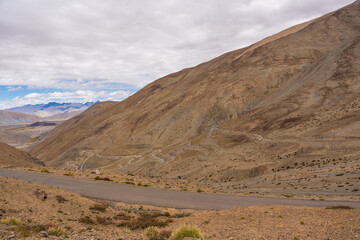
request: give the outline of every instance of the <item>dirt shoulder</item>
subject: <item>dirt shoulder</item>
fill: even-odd
[[[11,177],[32,182],[32,183],[43,184],[60,188],[75,192],[83,196],[99,199],[119,202],[123,202],[131,204],[145,204],[163,207],[170,207],[180,209],[213,210],[220,210],[243,206],[280,205],[318,207],[325,207],[331,205],[347,205],[356,208],[360,208],[360,202],[350,201],[330,201],[322,199],[317,201],[315,200],[293,199],[264,197],[248,196],[239,196],[227,194],[194,193],[192,192],[176,191],[165,189],[148,188],[144,187],[113,183],[105,181],[93,181],[43,174],[9,170],[0,169],[0,176]]]
[[[360,201],[360,195],[358,191],[354,192],[350,195],[343,195],[338,192],[328,192],[328,194],[324,194],[324,192],[312,191],[303,192],[302,189],[297,189],[293,188],[280,191],[279,189],[274,189],[265,185],[263,186],[264,190],[259,192],[248,188],[241,192],[226,191],[222,191],[217,188],[211,186],[197,181],[192,181],[188,179],[173,179],[157,177],[148,178],[140,176],[136,176],[117,171],[106,169],[88,170],[60,169],[48,167],[37,167],[21,168],[17,167],[12,169],[19,171],[33,172],[45,174],[49,174],[59,176],[65,176],[71,178],[94,180],[95,179],[106,179],[111,181],[109,182],[138,186],[162,189],[168,189],[187,192],[223,193],[228,194],[242,196],[254,196],[278,198],[305,199],[319,201],[328,200],[333,201]],[[257,183],[257,179],[253,179],[253,183]],[[3,168],[7,168],[5,165]]]
[[[2,193],[0,197],[0,215],[1,220],[0,229],[0,238],[6,238],[14,234],[19,238],[32,237],[36,239],[41,236],[41,231],[45,231],[51,239],[60,239],[64,238],[77,239],[150,239],[146,236],[148,223],[155,223],[161,232],[173,232],[180,226],[187,224],[196,225],[204,235],[204,239],[341,239],[357,239],[360,235],[360,211],[356,209],[333,209],[283,206],[267,206],[245,207],[219,211],[204,211],[182,210],[108,202],[98,202],[68,191],[44,185],[36,184],[14,179],[0,177],[0,187]],[[5,224],[14,218],[18,225]],[[46,192],[48,198],[42,199],[42,191]],[[103,211],[101,206],[106,206]]]

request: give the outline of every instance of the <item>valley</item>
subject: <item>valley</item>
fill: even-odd
[[[20,112],[0,110],[0,238],[49,237],[53,239],[142,239],[158,240],[186,238],[176,236],[177,232],[192,225],[197,239],[358,239],[360,235],[360,99],[360,0],[317,18],[289,28],[246,47],[225,53],[211,60],[157,79],[122,101],[107,100],[99,102],[75,103],[55,103],[28,105],[12,109]],[[91,91],[78,91],[82,93],[96,94]],[[89,83],[80,79],[78,83]]]

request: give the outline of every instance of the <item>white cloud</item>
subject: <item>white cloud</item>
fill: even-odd
[[[7,88],[7,92],[11,92],[23,90],[24,88],[21,86],[8,86]]]
[[[45,93],[32,93],[28,94],[23,97],[16,97],[10,100],[6,100],[0,101],[0,109],[4,109],[21,106],[29,104],[41,104],[51,102],[79,102],[83,103],[88,102],[93,102],[98,100],[105,101],[119,101],[123,100],[131,95],[131,93],[127,91],[113,91],[115,92],[107,91],[80,90],[76,91],[57,92]]]
[[[110,84],[125,83],[140,87],[166,74],[201,63],[225,52],[243,47],[297,23],[316,17],[352,2],[353,0],[227,0],[177,0],[139,0],[135,1],[127,0],[61,0],[0,0],[0,85],[23,85],[31,87],[41,87],[65,89],[92,89],[106,87]]]

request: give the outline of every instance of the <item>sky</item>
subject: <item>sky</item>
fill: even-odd
[[[0,109],[4,109],[29,104],[47,103],[52,101],[61,102],[121,101],[151,82],[163,76],[188,67],[192,67],[216,57],[226,52],[245,47],[291,26],[323,15],[353,2],[354,0],[201,0],[41,0],[0,0]]]

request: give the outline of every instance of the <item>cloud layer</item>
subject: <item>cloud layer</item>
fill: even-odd
[[[124,83],[140,87],[166,74],[203,62],[228,51],[243,47],[294,24],[316,17],[352,2],[348,0],[233,0],[222,1],[218,0],[159,0],[155,1],[147,0],[106,0],[84,0],[80,1],[72,0],[0,0],[0,85],[25,85],[33,87],[49,87],[63,89],[89,89],[103,87],[113,84]]]
[[[224,0],[106,0],[0,0],[0,86],[7,88],[7,93],[11,94],[11,98],[0,92],[0,109],[8,108],[30,103],[45,103],[49,101],[71,102],[77,100],[82,102],[97,100],[122,100],[138,89],[162,76],[211,59],[229,51],[244,47],[291,26],[311,19],[337,9],[354,1],[348,0]],[[52,92],[42,93],[41,89],[53,89]],[[29,94],[29,89],[35,90]]]

